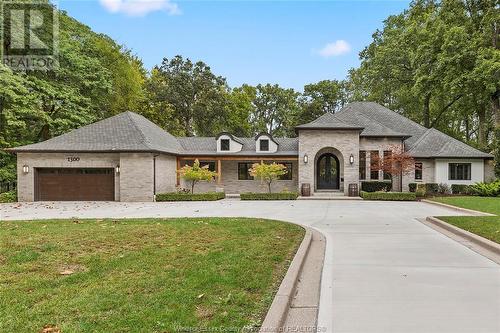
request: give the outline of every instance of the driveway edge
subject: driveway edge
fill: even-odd
[[[430,216],[426,218],[424,223],[429,226],[467,247],[497,263],[500,264],[500,245],[490,240],[445,222],[435,217]]]
[[[461,212],[474,215],[483,216],[496,216],[493,214],[487,213],[479,211],[463,208],[443,203],[430,200],[426,199],[422,199],[421,201],[427,203],[432,204],[451,209]]]
[[[310,228],[302,226],[307,230],[304,237],[293,259],[285,276],[282,281],[264,320],[259,331],[260,332],[281,332],[286,322],[292,302],[297,293],[297,288],[303,267],[310,251],[314,231]]]

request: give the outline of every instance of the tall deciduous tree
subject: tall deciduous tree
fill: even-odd
[[[348,98],[345,85],[345,82],[336,80],[324,80],[316,83],[305,85],[301,100],[302,111],[300,117],[302,122],[308,122],[313,120],[327,112],[334,113],[340,110],[347,102]]]

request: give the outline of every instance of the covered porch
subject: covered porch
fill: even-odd
[[[192,165],[197,158],[200,162],[200,165],[208,165],[209,169],[217,173],[216,177],[210,182],[201,182],[195,185],[195,192],[199,193],[204,192],[223,191],[228,194],[236,194],[248,192],[267,192],[267,185],[259,179],[254,179],[249,175],[249,170],[254,163],[280,163],[286,166],[288,171],[286,175],[272,183],[272,192],[293,191],[298,191],[298,156],[292,156],[201,156],[193,155],[191,156],[177,156],[177,171],[186,165]],[[177,172],[177,180],[176,184],[179,189],[190,187]]]

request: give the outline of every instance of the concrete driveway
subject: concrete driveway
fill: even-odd
[[[321,201],[244,202],[236,200],[224,200],[219,202],[167,203],[36,203],[0,205],[0,220],[57,218],[152,217],[206,216],[261,217],[288,221],[313,227],[324,233],[327,238],[327,247],[321,289],[320,312],[317,325],[324,331],[332,332],[419,332],[423,333],[466,332],[474,333],[487,332],[500,333],[500,266],[421,223],[417,219],[432,215],[459,215],[456,211],[425,203],[409,202]]]

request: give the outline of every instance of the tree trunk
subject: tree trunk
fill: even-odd
[[[431,95],[430,93],[426,95],[424,101],[424,115],[423,113],[424,126],[428,128],[430,127],[430,105]]]
[[[268,182],[268,193],[271,193],[271,182]]]
[[[480,148],[483,149],[487,146],[487,142],[486,129],[487,125],[486,114],[486,110],[482,109],[481,108],[478,112],[478,121],[479,119],[478,128],[478,143]]]
[[[465,137],[467,142],[471,141],[470,140],[470,131],[469,120],[467,116],[465,120],[464,119],[465,131]]]
[[[191,194],[194,194],[194,191],[195,181],[192,181],[191,186]]]
[[[500,129],[500,90],[498,90],[491,96],[492,112],[495,123],[494,125],[496,129]]]

